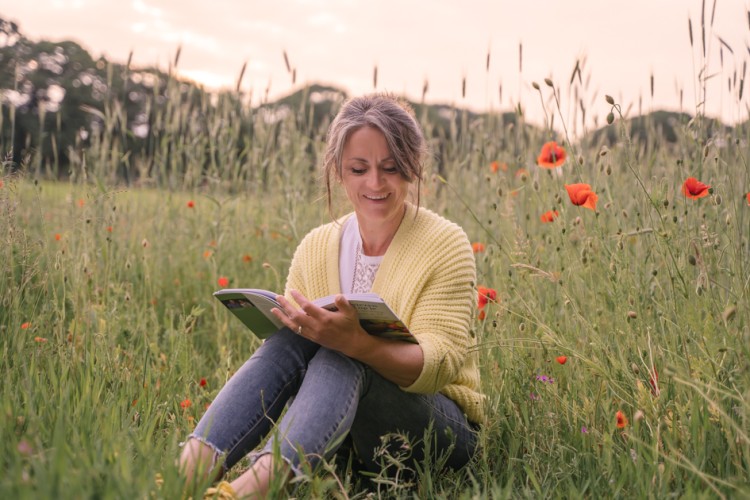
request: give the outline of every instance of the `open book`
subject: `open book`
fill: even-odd
[[[264,339],[285,326],[278,318],[271,313],[272,308],[282,308],[275,298],[277,294],[266,290],[258,289],[223,289],[212,294],[219,300],[236,316],[259,338]],[[342,294],[357,311],[361,325],[369,334],[417,343],[416,338],[411,334],[406,326],[380,297],[373,293],[364,293],[360,294]],[[334,302],[335,294],[312,301],[317,306],[333,311],[337,309]]]

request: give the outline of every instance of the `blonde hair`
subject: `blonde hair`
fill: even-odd
[[[417,181],[417,205],[419,205],[419,190],[423,179],[424,161],[427,155],[427,145],[421,128],[410,105],[406,102],[390,95],[378,93],[352,98],[345,102],[331,124],[327,134],[323,168],[324,172],[328,209],[332,214],[332,182],[342,179],[342,156],[344,147],[351,134],[360,128],[368,126],[379,130],[385,137],[390,153],[395,160],[397,169],[404,179],[410,182]]]

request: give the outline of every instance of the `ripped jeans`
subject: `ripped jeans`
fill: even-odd
[[[424,439],[429,438],[430,458],[442,457],[444,467],[459,469],[470,460],[477,446],[477,428],[469,423],[459,407],[445,395],[407,393],[360,362],[318,345],[284,328],[267,339],[222,388],[190,436],[210,445],[216,454],[215,459],[222,458],[225,472],[258,446],[267,435],[272,434],[263,448],[251,454],[251,461],[276,449],[298,476],[305,461],[313,469],[322,459],[330,459],[345,440],[366,471],[381,472],[379,457],[387,447],[392,456],[409,451],[403,459],[409,469],[424,459]],[[394,440],[384,446],[382,436],[397,434],[410,438],[408,447],[402,441]],[[431,426],[432,434],[425,437],[425,431]],[[278,428],[273,427],[283,412]]]

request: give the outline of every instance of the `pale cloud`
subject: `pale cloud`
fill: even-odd
[[[332,29],[337,33],[342,33],[346,31],[346,24],[337,16],[329,12],[320,12],[309,17],[307,23],[313,26],[325,29]]]
[[[73,9],[80,10],[86,6],[86,2],[83,0],[52,0],[52,7],[58,9]]]
[[[147,28],[147,23],[142,22],[138,22],[136,23],[132,23],[130,28],[133,33],[139,34],[145,32]]]
[[[217,53],[223,52],[222,44],[218,41],[216,37],[190,31],[168,31],[157,34],[159,38],[167,42],[177,44],[181,46],[196,48],[203,51]]]
[[[139,14],[148,16],[158,18],[162,17],[162,9],[149,5],[143,0],[133,0],[132,5],[133,9]]]

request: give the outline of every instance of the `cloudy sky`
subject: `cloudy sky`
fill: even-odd
[[[694,112],[703,99],[698,78],[707,75],[705,113],[732,122],[749,118],[747,90],[739,101],[739,82],[750,53],[749,0],[705,0],[706,59],[702,53],[701,0],[211,0],[0,0],[0,16],[17,22],[23,34],[32,39],[74,39],[93,54],[124,62],[132,51],[134,64],[167,66],[181,46],[178,72],[211,88],[233,87],[244,63],[248,65],[241,87],[257,102],[267,93],[272,98],[291,92],[306,82],[330,83],[357,95],[373,90],[373,70],[377,66],[377,89],[395,92],[419,101],[425,81],[429,86],[425,100],[481,110],[510,110],[520,102],[531,122],[544,119],[544,106],[553,106],[544,78],[551,78],[560,89],[562,118],[574,122],[582,100],[588,117],[602,121],[609,109],[603,94],[611,94],[632,115],[658,108]],[[577,60],[582,65],[582,80],[577,97],[568,84]],[[284,52],[296,74],[295,85],[286,67]],[[541,83],[542,100],[531,83]],[[693,48],[689,38],[689,20],[692,24]],[[655,88],[651,98],[651,75]]]

